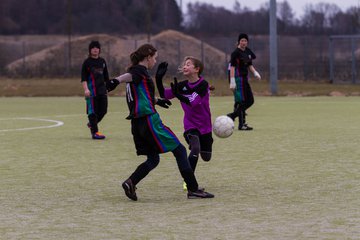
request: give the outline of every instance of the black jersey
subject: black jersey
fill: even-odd
[[[107,93],[105,82],[109,80],[108,70],[107,67],[106,63],[104,59],[100,57],[98,58],[94,58],[88,57],[84,62],[82,66],[81,78],[81,82],[87,81],[88,88],[91,92],[91,96],[106,95]]]
[[[236,48],[232,53],[231,55],[230,66],[235,67],[235,71],[239,74],[236,74],[242,76],[247,76],[248,74],[248,68],[251,64],[252,66],[252,60],[256,58],[255,54],[248,48],[246,46],[245,50],[241,50],[240,48]]]
[[[148,72],[147,67],[140,65],[136,65],[129,68],[129,72],[132,76],[132,81],[127,83],[126,88],[127,103],[130,113],[127,119],[131,119],[136,118],[143,117],[147,115],[150,115],[156,112],[155,107],[155,86],[153,81]]]

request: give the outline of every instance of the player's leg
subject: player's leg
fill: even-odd
[[[199,131],[195,130],[189,130],[184,133],[184,137],[186,141],[189,145],[190,152],[188,156],[188,158],[190,165],[194,172],[195,172],[196,166],[198,161],[200,150],[200,141],[199,137],[200,135]]]
[[[87,98],[86,99],[86,109],[88,117],[88,123],[87,125],[90,129],[91,134],[93,139],[103,139],[106,137],[98,135],[97,136],[98,130],[98,121],[97,116],[98,106],[98,102],[96,97],[89,97]]]
[[[246,101],[245,102],[245,110],[246,110],[251,107],[254,103],[254,98],[252,90],[250,85],[248,81],[246,81],[245,86]]]
[[[102,99],[102,98],[98,96],[93,98],[94,99],[93,103],[95,116],[91,116],[92,120],[89,119],[90,124],[91,128],[92,136],[93,139],[101,139],[99,140],[105,139],[105,136],[101,133],[100,133],[98,128],[99,118],[99,112],[104,111],[101,109]]]
[[[136,189],[136,185],[144,178],[149,174],[149,172],[158,166],[160,159],[158,154],[153,153],[148,155],[146,161],[139,165],[136,169],[127,180],[122,183],[122,186],[125,192],[126,196],[132,200],[137,201]]]
[[[211,160],[212,154],[212,146],[213,142],[212,133],[210,132],[211,133],[204,134],[200,136],[200,150],[201,148],[200,154],[202,159],[207,162]]]
[[[236,102],[235,101],[234,106],[233,112],[232,112],[226,115],[229,117],[234,121],[237,116],[238,118],[238,112],[239,104],[240,103]]]
[[[108,107],[108,99],[107,95],[103,95],[98,97],[98,102],[97,119],[97,123],[99,123],[103,118],[106,115]]]
[[[239,130],[253,130],[253,128],[249,126],[246,122],[246,115],[247,115],[245,111],[249,108],[254,104],[254,98],[250,85],[246,79],[245,84],[245,100],[244,105],[243,120],[243,124],[241,129],[239,125]]]
[[[179,171],[184,180],[187,185],[188,190],[188,194],[187,195],[189,199],[202,198],[213,198],[214,196],[213,194],[206,192],[202,189],[199,188],[195,175],[192,169],[191,168],[187,158],[186,149],[180,142],[179,146],[172,151],[173,155],[175,156]]]
[[[147,157],[146,161],[139,165],[129,178],[122,183],[122,186],[125,192],[126,196],[135,201],[137,200],[136,191],[136,186],[146,175],[158,165],[160,159],[158,152],[154,147],[154,139],[150,137],[151,135],[149,131],[149,127],[145,118],[141,118],[137,119],[131,119],[131,131],[133,135],[134,144],[138,155],[146,155]]]

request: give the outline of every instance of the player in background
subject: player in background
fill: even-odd
[[[85,98],[86,102],[86,110],[88,118],[88,122],[87,125],[90,129],[91,133],[93,139],[103,139],[106,137],[98,131],[98,124],[103,118],[107,112],[108,102],[106,84],[107,81],[109,81],[109,76],[106,62],[100,55],[101,47],[99,41],[91,41],[89,45],[89,54],[88,58],[84,61],[82,65],[81,76],[81,81],[84,91]]]
[[[253,128],[247,125],[246,120],[246,115],[245,111],[254,104],[254,99],[253,95],[248,79],[248,72],[250,71],[257,79],[261,79],[261,77],[254,67],[252,62],[256,57],[254,53],[247,47],[249,39],[247,34],[241,33],[238,38],[237,47],[232,53],[230,62],[229,66],[230,88],[233,91],[235,103],[234,104],[234,111],[226,115],[235,120],[236,117],[239,117],[239,121],[238,130],[253,130]]]
[[[176,78],[174,78],[174,83],[171,83],[171,88],[164,89],[161,78],[156,78],[157,87],[160,95],[166,99],[178,98],[180,100],[182,108],[184,112],[183,124],[184,128],[184,138],[189,145],[190,153],[188,157],[191,167],[195,173],[195,170],[198,162],[199,154],[205,162],[210,161],[212,153],[212,143],[213,145],[212,130],[211,115],[209,101],[210,91],[210,87],[208,83],[201,75],[203,71],[204,67],[203,63],[199,60],[191,56],[186,56],[178,71],[187,79],[178,83]],[[187,191],[186,183],[184,183],[183,188]]]
[[[159,154],[171,151],[175,157],[179,171],[187,185],[189,190],[187,194],[188,198],[212,198],[215,196],[206,192],[202,189],[199,189],[197,180],[187,158],[186,148],[180,142],[174,133],[166,126],[162,122],[158,113],[155,108],[155,104],[167,109],[171,103],[169,100],[161,98],[155,98],[155,86],[153,81],[149,74],[148,70],[152,69],[156,63],[156,59],[158,54],[156,49],[151,44],[144,44],[130,55],[131,65],[128,69],[128,73],[117,77],[118,81],[123,82],[123,78],[130,77],[126,80],[126,99],[130,113],[127,119],[131,120],[131,127],[137,155],[146,155],[146,160],[138,166],[128,179],[123,182],[122,186],[127,197],[134,201],[137,201],[136,189],[136,185],[152,171],[159,163],[160,159]],[[163,63],[159,65],[156,74],[158,78],[162,78],[165,74],[167,70],[167,64]]]

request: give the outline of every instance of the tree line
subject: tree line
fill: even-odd
[[[89,34],[94,33],[129,34],[144,33],[155,34],[165,29],[173,29],[204,36],[231,36],[240,31],[252,34],[269,34],[269,3],[264,4],[256,11],[241,6],[238,0],[234,1],[233,9],[229,10],[222,7],[216,7],[210,4],[196,2],[188,4],[186,14],[182,12],[176,0],[59,0],[55,1],[49,0],[0,0],[0,34],[4,35],[27,34]],[[289,3],[285,0],[277,3],[278,34],[295,35],[360,34],[360,8],[355,6],[343,11],[337,5],[328,3],[308,4],[303,15],[297,19]]]

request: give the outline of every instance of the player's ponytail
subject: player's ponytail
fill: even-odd
[[[143,61],[146,57],[155,55],[155,54],[157,51],[157,49],[153,46],[150,44],[145,44],[141,46],[137,49],[137,50],[130,54],[131,67],[132,66],[139,64],[139,62]]]

